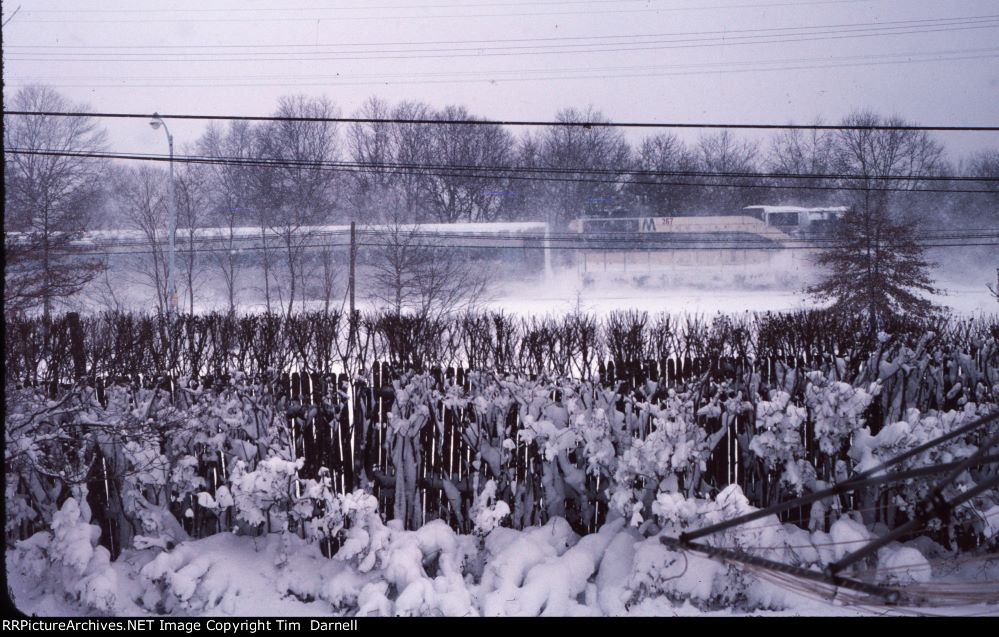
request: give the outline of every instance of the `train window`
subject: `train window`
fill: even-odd
[[[775,212],[768,215],[768,224],[775,226],[795,226],[799,225],[799,216],[797,212]]]
[[[589,219],[585,220],[584,227],[586,232],[639,232],[639,219]]]

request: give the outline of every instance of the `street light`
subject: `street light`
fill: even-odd
[[[170,157],[169,166],[170,187],[169,192],[168,228],[169,250],[167,277],[168,313],[171,320],[175,318],[177,310],[177,300],[175,274],[175,242],[176,220],[175,187],[173,158],[174,152],[173,138],[165,122],[158,114],[154,112],[152,120],[148,123],[154,130],[158,130],[162,125],[167,137]]]

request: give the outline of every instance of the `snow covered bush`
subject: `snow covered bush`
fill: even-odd
[[[288,517],[296,498],[298,471],[302,467],[304,460],[289,461],[278,457],[270,457],[259,462],[255,470],[247,472],[244,461],[237,461],[230,478],[230,486],[237,518],[248,524],[252,528],[262,528],[266,532],[280,532],[288,530]]]
[[[693,402],[689,395],[677,393],[671,390],[666,400],[658,405],[647,405],[654,428],[645,438],[635,438],[620,454],[610,493],[611,505],[633,525],[639,525],[648,513],[657,492],[676,492],[684,478],[690,480],[697,471],[703,470],[708,447],[706,431],[695,420]]]
[[[907,586],[913,584],[924,584],[930,581],[933,573],[929,562],[917,549],[910,547],[902,547],[888,546],[882,548],[878,554],[878,579],[890,586]]]
[[[835,457],[849,440],[851,435],[864,425],[864,413],[879,390],[878,385],[872,385],[866,389],[852,386],[846,382],[830,380],[820,372],[810,372],[808,376],[809,382],[805,391],[805,402],[811,410],[814,427],[814,435],[822,452]]]
[[[51,531],[42,531],[16,544],[9,567],[35,578],[45,593],[75,601],[87,608],[106,614],[114,614],[118,603],[119,583],[111,563],[109,551],[98,544],[101,531],[99,526],[89,524],[91,513],[85,501],[85,490],[80,501],[73,497],[68,498],[52,518]]]
[[[807,482],[814,480],[815,470],[805,458],[804,435],[803,429],[807,414],[805,409],[791,404],[791,396],[786,392],[773,389],[770,393],[770,400],[758,402],[756,406],[756,431],[750,443],[750,449],[764,464],[768,470],[782,470],[781,479],[799,496]]]
[[[706,526],[755,511],[737,485],[731,485],[718,494],[714,500],[689,499],[680,494],[661,494],[654,507],[662,528],[661,533],[636,543],[630,578],[626,588],[629,606],[640,604],[645,600],[662,596],[677,605],[688,603],[700,608],[736,607],[749,608],[783,608],[792,602],[792,592],[760,577],[757,572],[745,566],[707,557],[694,551],[675,550],[662,545],[660,536],[675,537],[687,529]],[[772,515],[733,527],[698,540],[708,545],[741,551],[783,563],[800,564],[808,562],[808,551],[802,551],[807,559],[802,559],[789,531]]]

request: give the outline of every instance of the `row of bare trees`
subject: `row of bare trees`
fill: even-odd
[[[999,152],[981,153],[956,168],[947,163],[941,144],[923,131],[868,129],[864,126],[904,124],[902,120],[859,111],[843,120],[844,129],[778,132],[767,143],[741,138],[728,131],[705,134],[692,143],[668,132],[648,136],[633,148],[619,128],[598,125],[609,120],[593,109],[565,109],[556,115],[558,123],[593,122],[590,127],[550,126],[515,134],[503,126],[467,124],[476,118],[462,107],[433,108],[423,103],[368,100],[355,115],[363,121],[347,125],[327,120],[342,115],[336,104],[324,97],[290,96],[280,100],[273,120],[252,124],[244,120],[213,124],[179,153],[207,158],[208,163],[179,162],[176,179],[181,303],[193,311],[203,281],[221,282],[226,305],[234,311],[249,289],[262,299],[263,310],[291,313],[318,298],[327,309],[343,303],[344,248],[301,229],[336,223],[380,224],[382,233],[365,252],[371,263],[368,280],[373,298],[398,311],[468,305],[486,285],[461,256],[447,254],[412,228],[411,223],[543,219],[557,228],[584,214],[619,215],[726,213],[756,202],[851,205],[860,212],[861,234],[882,247],[882,237],[915,237],[918,210],[942,211],[950,204],[967,215],[995,213],[995,199],[920,192],[920,176],[967,175],[992,178],[999,175]],[[7,305],[52,311],[54,301],[71,295],[97,276],[96,292],[107,307],[120,308],[129,283],[152,288],[158,308],[166,307],[166,226],[168,183],[164,169],[92,158],[5,153]],[[107,137],[95,119],[5,115],[5,149],[108,151]],[[147,248],[130,255],[127,280],[101,276],[102,259],[69,257],[67,247],[86,229],[131,230]],[[86,112],[48,87],[27,87],[10,98],[9,110]],[[216,243],[205,251],[189,240],[197,228],[217,228]],[[257,234],[263,243],[249,268],[239,238]],[[846,287],[857,273],[848,269],[837,274]],[[827,174],[806,180],[782,179],[780,175]],[[894,269],[920,265],[917,253]],[[916,278],[908,282],[925,291],[930,283]],[[854,246],[869,253],[872,245],[866,238]],[[426,119],[442,122],[431,126],[411,122]],[[862,265],[868,269],[880,267],[874,260]]]

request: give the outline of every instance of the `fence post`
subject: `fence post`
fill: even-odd
[[[76,312],[69,312],[66,316],[70,333],[71,349],[71,353],[74,365],[75,380],[79,380],[86,376],[86,358],[85,354],[83,333],[80,321],[80,315]]]
[[[350,227],[349,277],[349,335],[348,352],[352,355],[354,354],[353,347],[355,342],[357,323],[355,312],[355,280],[356,258],[357,247],[356,244],[356,223],[351,220]]]

